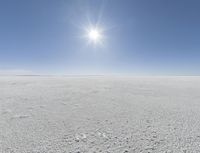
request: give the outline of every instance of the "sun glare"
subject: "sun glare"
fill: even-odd
[[[106,37],[105,33],[106,31],[104,27],[105,26],[103,26],[99,24],[93,24],[89,22],[89,23],[84,26],[81,26],[81,30],[83,30],[83,32],[81,36],[81,38],[83,38],[87,41],[87,45],[92,46],[96,48],[97,47],[105,47],[105,43]]]
[[[91,31],[90,29],[88,36],[89,36],[89,40],[90,39],[93,41],[98,41],[99,38],[100,40],[100,34],[98,30],[94,29],[92,29]]]
[[[92,28],[86,28],[85,33],[86,31],[85,36],[88,40],[88,43],[91,44],[95,45],[95,46],[99,44],[99,45],[103,45],[103,41],[104,37],[103,34],[103,30],[98,27],[92,26],[90,27]]]
[[[88,37],[90,41],[91,42],[96,44],[96,43],[100,42],[102,37],[100,31],[97,29],[90,29],[88,32]]]

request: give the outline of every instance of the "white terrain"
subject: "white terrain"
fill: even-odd
[[[58,77],[36,76],[0,76],[0,153],[200,153],[200,77],[128,77],[84,76]]]

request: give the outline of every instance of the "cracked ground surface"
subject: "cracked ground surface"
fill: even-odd
[[[10,77],[2,76],[0,79],[0,152],[3,153],[129,153],[191,153],[195,153],[200,152],[200,77],[130,77],[80,76],[62,77],[20,76]]]

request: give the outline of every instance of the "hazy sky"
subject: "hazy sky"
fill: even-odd
[[[154,74],[159,75],[200,75],[200,0],[0,0],[0,71],[6,71],[10,70],[33,71],[34,73],[51,74],[105,74],[109,73],[120,74],[129,74],[150,75]],[[103,30],[102,44],[89,44],[87,38],[83,37],[86,33],[85,29],[92,25],[96,25]]]

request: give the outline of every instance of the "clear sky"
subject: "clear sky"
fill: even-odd
[[[18,70],[43,74],[126,74],[149,75],[200,75],[200,0],[0,0],[0,71]],[[104,30],[100,32],[102,36],[101,43],[89,43],[89,38],[85,37],[87,29],[92,25]]]

